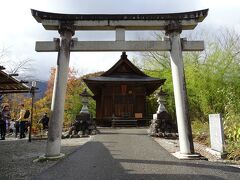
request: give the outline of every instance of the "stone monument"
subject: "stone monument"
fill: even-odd
[[[207,149],[208,151],[216,156],[220,159],[224,158],[226,157],[226,153],[224,150],[224,138],[223,123],[221,114],[209,114],[209,121],[210,137],[211,149]]]

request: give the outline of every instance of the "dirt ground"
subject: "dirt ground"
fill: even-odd
[[[32,162],[40,156],[44,154],[46,146],[46,140],[32,140],[32,142],[28,142],[28,139],[17,139],[13,137],[7,137],[5,141],[0,141],[0,180],[11,179],[29,179],[33,176],[50,167],[60,161],[56,161]],[[61,148],[61,152],[65,154],[66,156],[74,151],[74,150],[90,140],[92,138],[90,137],[86,138],[66,139],[62,140]]]

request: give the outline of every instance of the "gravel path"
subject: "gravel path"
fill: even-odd
[[[219,157],[215,155],[210,153],[207,149],[211,149],[205,145],[201,144],[197,142],[194,142],[194,148],[195,152],[201,154],[203,157],[204,158],[208,159],[208,161],[217,162],[223,163],[227,165],[240,168],[240,161],[229,160],[225,159],[219,159]],[[180,150],[179,146],[179,142],[178,139],[167,139],[163,138],[153,137],[153,139],[157,142],[170,153],[174,153]]]
[[[156,142],[150,137],[146,135],[146,129],[102,129],[100,135],[95,136],[92,141],[90,141],[70,155],[66,158],[62,160],[33,178],[34,179],[61,179],[102,180],[118,180],[122,179],[131,180],[157,180],[162,179],[181,180],[210,179],[208,180],[222,179],[235,180],[240,179],[240,169],[232,167],[226,166],[223,164],[211,162],[203,160],[178,160]]]
[[[47,161],[43,162],[33,163],[33,160],[45,152],[46,140],[33,140],[30,144],[27,139],[6,138],[6,141],[0,141],[0,180],[11,179],[27,179],[32,176],[37,174],[44,170],[45,170],[57,163],[57,161]],[[85,143],[91,139],[89,138],[80,138],[76,139],[66,139],[62,140],[62,152],[68,155]]]

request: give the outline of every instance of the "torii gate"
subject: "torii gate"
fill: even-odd
[[[57,30],[62,38],[52,41],[36,42],[36,51],[41,52],[58,52],[57,66],[51,108],[51,115],[46,152],[45,157],[49,159],[62,157],[60,150],[62,129],[63,123],[65,97],[70,56],[71,51],[79,52],[86,51],[170,51],[171,64],[174,92],[177,119],[180,149],[179,155],[182,159],[197,156],[194,152],[191,125],[188,114],[188,108],[182,51],[200,51],[204,50],[204,41],[190,41],[180,38],[181,30],[190,30],[195,28],[199,22],[202,22],[208,14],[208,9],[190,12],[163,14],[61,14],[38,11],[32,9],[31,11],[34,18],[47,30]],[[168,38],[161,41],[125,41],[125,30],[164,30]],[[73,38],[75,31],[80,31],[83,30],[112,30],[116,31],[116,41],[79,41],[75,38]]]

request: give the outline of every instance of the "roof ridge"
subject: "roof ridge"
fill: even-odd
[[[123,52],[122,53],[121,58],[108,70],[101,75],[102,76],[107,76],[111,75],[114,71],[115,70],[123,63],[125,63],[137,74],[141,76],[147,77],[147,75],[143,72],[130,61],[127,57],[127,55],[125,51]]]

